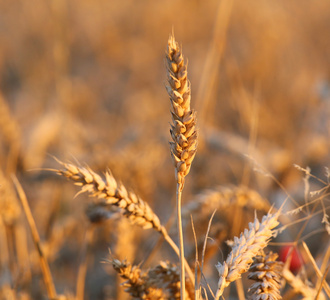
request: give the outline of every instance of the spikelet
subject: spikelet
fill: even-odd
[[[280,223],[277,220],[279,215],[279,211],[275,214],[269,213],[262,218],[261,224],[256,217],[254,223],[249,223],[249,229],[245,229],[244,233],[241,234],[240,238],[235,237],[233,247],[232,245],[232,250],[223,264],[219,263],[216,265],[220,278],[218,284],[218,288],[215,299],[219,299],[226,287],[232,282],[240,278],[242,273],[246,272],[249,268],[255,256],[265,247],[266,247],[269,241],[272,237],[274,233],[273,229]]]
[[[251,294],[250,300],[278,300],[282,299],[279,291],[281,284],[280,285],[283,263],[276,260],[278,256],[276,253],[271,252],[267,255],[262,251],[259,255],[254,258],[254,261],[249,270],[248,278],[256,281],[251,286],[249,290]]]
[[[172,123],[170,131],[173,142],[170,142],[170,147],[172,159],[174,163],[177,183],[183,186],[185,176],[189,173],[191,165],[197,150],[197,132],[195,127],[196,121],[196,116],[195,112],[191,110],[190,106],[191,94],[190,83],[187,78],[187,65],[186,65],[178,43],[175,40],[173,35],[169,37],[166,59],[168,82],[167,91],[170,97],[170,101],[172,109]]]

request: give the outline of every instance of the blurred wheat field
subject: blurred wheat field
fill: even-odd
[[[192,93],[192,106],[197,112],[198,150],[185,184],[182,212],[186,258],[193,270],[196,251],[190,215],[193,219],[200,258],[211,214],[217,209],[210,227],[203,272],[212,290],[216,291],[219,274],[215,264],[224,262],[231,249],[226,240],[232,240],[259,217],[260,222],[272,206],[278,208],[287,200],[281,219],[280,233],[268,246],[273,253],[256,256],[250,272],[260,273],[258,261],[277,272],[271,261],[289,245],[296,245],[303,256],[300,268],[283,271],[286,284],[281,291],[282,299],[329,299],[329,189],[330,137],[330,3],[324,0],[306,1],[245,1],[241,0],[203,1],[108,1],[100,0],[0,1],[0,295],[0,299],[49,299],[38,253],[12,175],[17,177],[26,195],[40,238],[40,246],[49,265],[58,299],[132,299],[121,285],[125,280],[116,273],[132,271],[144,285],[147,276],[176,283],[165,287],[178,300],[178,258],[170,245],[164,241],[154,218],[151,229],[144,230],[121,216],[116,208],[99,209],[92,198],[85,194],[77,195],[79,188],[47,169],[61,169],[57,159],[92,171],[102,176],[109,170],[118,183],[118,190],[132,191],[148,205],[177,245],[175,210],[175,178],[168,142],[170,138],[170,103],[165,89],[166,81],[165,53],[169,34],[173,31],[187,61]],[[244,275],[241,282],[225,289],[224,298],[247,299],[251,281]],[[162,299],[162,288],[157,288],[152,296],[142,299]],[[186,299],[193,299],[189,291],[194,289],[188,283]],[[286,214],[299,207],[295,214]],[[212,293],[208,291],[208,299],[213,299]]]

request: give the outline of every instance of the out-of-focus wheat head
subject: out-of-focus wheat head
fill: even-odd
[[[189,173],[192,162],[196,153],[197,147],[196,115],[190,107],[191,94],[190,83],[187,78],[187,64],[185,64],[181,50],[173,35],[169,37],[166,61],[168,81],[167,91],[169,95],[172,108],[172,119],[173,123],[170,130],[173,142],[170,142],[171,155],[174,163],[177,183],[183,186],[185,176]]]
[[[131,295],[135,299],[166,299],[161,289],[156,288],[151,286],[149,282],[148,283],[148,278],[147,274],[142,271],[138,266],[133,266],[128,262],[126,260],[122,261],[118,260],[119,259],[110,258],[109,262],[111,263],[114,269],[119,275],[121,277],[126,280],[123,284],[125,291]]]
[[[135,299],[180,299],[180,269],[178,266],[167,261],[162,261],[155,267],[148,270],[143,270],[136,266],[132,266],[132,264],[126,260],[121,260],[110,257],[109,261],[119,276],[126,280],[123,284],[125,291],[131,295]],[[186,281],[186,287],[184,299],[187,300],[194,299],[194,286],[188,281]]]
[[[255,257],[252,265],[250,266],[248,278],[253,280],[256,282],[250,286],[249,290],[251,293],[251,300],[279,300],[282,298],[280,292],[281,280],[281,276],[283,265],[283,263],[276,260],[278,256],[276,253],[271,252],[266,255],[263,251]]]

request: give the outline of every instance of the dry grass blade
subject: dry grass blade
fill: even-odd
[[[275,214],[269,213],[262,218],[261,224],[256,217],[254,222],[249,224],[249,229],[245,229],[244,233],[241,234],[240,238],[235,237],[233,247],[232,245],[232,250],[223,264],[220,263],[216,266],[218,270],[220,278],[218,284],[218,288],[215,299],[219,299],[225,288],[232,282],[241,277],[241,274],[247,271],[253,261],[253,258],[265,247],[266,247],[269,241],[272,237],[274,233],[273,229],[280,223],[277,220],[279,216],[279,211]]]
[[[322,280],[323,276],[323,275],[320,270],[316,263],[314,258],[309,249],[306,243],[303,240],[302,244],[306,254],[312,264],[313,267],[318,277]],[[324,282],[323,287],[328,296],[329,298],[330,296],[330,288],[327,282]]]
[[[256,281],[251,286],[249,290],[252,294],[251,300],[262,300],[266,299],[273,300],[279,300],[282,298],[279,291],[281,284],[280,285],[281,278],[281,274],[283,266],[283,262],[276,261],[278,254],[270,252],[269,254],[265,255],[265,253],[261,252],[260,255],[256,256],[253,263],[250,268],[248,278]]]
[[[43,253],[40,241],[40,237],[37,228],[32,214],[24,191],[16,177],[13,175],[12,177],[21,201],[26,217],[28,221],[35,246],[38,252],[40,263],[41,268],[48,295],[50,299],[57,299],[57,295],[48,263]]]
[[[7,166],[6,168],[9,174],[10,173],[15,171],[19,154],[21,141],[21,135],[18,123],[14,119],[11,114],[10,110],[6,101],[2,93],[0,93],[0,131],[4,137],[5,140],[9,147],[9,151],[7,159]]]

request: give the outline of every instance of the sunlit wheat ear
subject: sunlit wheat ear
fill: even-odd
[[[86,168],[67,163],[65,163],[58,161],[64,168],[60,170],[57,170],[57,173],[73,181],[76,185],[81,186],[81,192],[88,192],[91,196],[99,199],[103,199],[100,204],[106,206],[115,206],[122,209],[123,214],[133,222],[145,229],[152,228],[160,232],[164,230],[157,215],[152,210],[148,204],[139,198],[136,194],[127,191],[127,190],[122,184],[118,183],[109,171],[105,173],[105,181],[97,174],[89,168]]]
[[[280,289],[281,275],[283,267],[283,263],[275,260],[279,256],[275,253],[270,252],[267,256],[263,251],[255,257],[252,265],[250,266],[248,278],[255,281],[248,290],[252,293],[251,294],[250,300],[278,300],[282,299],[279,289]]]
[[[187,64],[185,64],[181,50],[177,42],[175,41],[174,36],[169,36],[166,60],[168,83],[166,87],[169,95],[172,109],[172,123],[170,131],[173,142],[170,142],[171,154],[174,164],[177,183],[183,186],[185,176],[189,173],[192,162],[196,153],[197,145],[196,116],[195,112],[190,107],[191,94],[190,83],[187,78]]]
[[[277,220],[279,216],[279,211],[275,214],[269,213],[262,218],[261,224],[256,217],[254,223],[249,223],[249,229],[245,229],[244,233],[241,234],[240,238],[235,237],[233,247],[232,245],[232,250],[224,263],[218,263],[217,267],[220,278],[218,284],[218,288],[215,299],[219,299],[226,287],[232,282],[241,277],[241,274],[246,272],[249,268],[255,256],[264,248],[266,247],[269,241],[273,236],[274,232],[273,230],[279,223]]]

